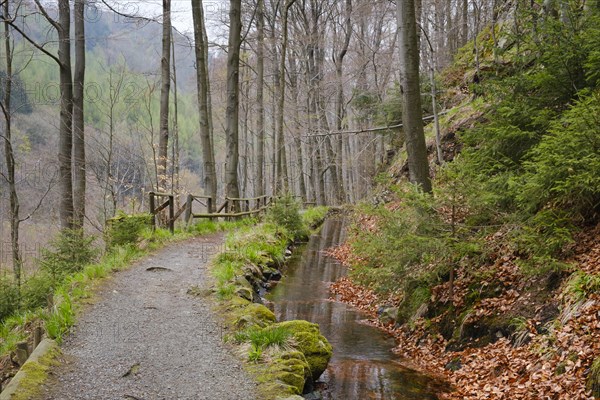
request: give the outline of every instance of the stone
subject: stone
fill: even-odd
[[[274,379],[292,387],[295,394],[301,394],[303,391],[307,376],[311,376],[310,368],[306,359],[302,353],[297,351],[285,352],[270,363],[268,374]]]
[[[255,295],[253,287],[248,280],[243,277],[237,277],[234,282],[235,287],[235,294],[240,297],[251,302],[255,299]]]
[[[273,325],[273,327],[281,327],[290,331],[295,342],[295,348],[303,353],[310,368],[310,378],[315,382],[325,370],[332,355],[332,347],[324,336],[320,333],[318,325],[307,321],[297,320],[281,322]]]
[[[244,329],[253,326],[264,327],[275,322],[276,318],[273,312],[264,305],[256,303],[251,303],[236,312],[238,316],[235,322],[235,326],[239,329]]]
[[[396,307],[385,307],[380,310],[379,317],[380,322],[384,324],[385,325],[387,325],[396,321],[398,313],[398,308]]]

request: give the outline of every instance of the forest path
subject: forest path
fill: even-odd
[[[97,292],[97,301],[82,313],[75,328],[62,345],[62,363],[52,371],[50,380],[43,387],[40,399],[49,400],[87,399],[92,400],[188,400],[217,399],[221,400],[254,399],[256,386],[243,370],[241,364],[225,347],[222,340],[223,331],[212,309],[210,300],[189,295],[187,291],[192,285],[206,290],[207,267],[210,257],[222,249],[223,235],[217,234],[192,239],[171,245],[137,262],[125,271],[119,272]]]

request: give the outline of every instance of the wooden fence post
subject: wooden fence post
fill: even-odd
[[[155,230],[156,225],[156,221],[155,204],[154,192],[149,192],[149,200],[150,212],[152,216],[151,222],[152,228],[152,230]]]
[[[168,196],[169,202],[169,229],[172,234],[174,234],[175,222],[175,212],[174,195],[170,195]]]
[[[192,204],[194,200],[194,198],[192,194],[188,194],[186,202],[186,210],[184,219],[185,219],[186,226],[189,226],[190,222],[192,218]]]

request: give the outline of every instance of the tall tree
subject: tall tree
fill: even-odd
[[[20,205],[16,186],[15,169],[15,161],[14,152],[12,144],[12,125],[11,102],[13,71],[12,65],[13,57],[11,30],[9,22],[10,18],[10,1],[5,1],[3,5],[5,66],[6,70],[6,75],[3,88],[4,96],[0,103],[5,122],[5,130],[3,135],[6,167],[6,174],[4,177],[8,184],[9,188],[9,202],[10,208],[9,212],[10,220],[12,261],[15,280],[19,286],[21,279],[22,261],[19,241],[20,225],[20,218],[19,213]]]
[[[410,181],[420,186],[423,191],[430,193],[432,189],[423,127],[419,71],[419,48],[417,38],[417,29],[414,0],[398,0],[397,5],[397,16],[399,39],[400,72],[402,96],[402,118],[408,158],[409,176]]]
[[[257,118],[256,122],[257,138],[256,176],[256,195],[261,196],[265,194],[264,166],[265,136],[265,121],[264,98],[264,44],[265,34],[264,30],[265,26],[264,15],[264,0],[258,0],[256,14],[257,43],[256,47],[257,67],[256,99],[257,105]]]
[[[217,183],[215,163],[214,147],[211,129],[212,124],[211,122],[209,86],[208,61],[206,57],[208,45],[205,39],[205,27],[203,5],[202,0],[192,0],[192,13],[194,25],[195,54],[196,58],[197,90],[199,112],[200,132],[204,170],[204,185],[209,194],[213,199],[213,204],[216,204],[217,196]]]
[[[168,151],[169,129],[169,106],[171,73],[171,57],[170,53],[172,28],[171,23],[171,0],[162,0],[163,8],[162,47],[161,70],[160,118],[157,172],[157,182],[158,190],[166,191],[167,187],[167,167]]]
[[[288,188],[287,158],[286,151],[284,129],[284,118],[286,83],[285,77],[286,77],[285,69],[288,39],[288,20],[289,10],[296,0],[286,0],[282,15],[282,32],[281,53],[279,69],[279,83],[278,87],[279,91],[277,115],[278,119],[277,124],[277,151],[276,155],[277,163],[277,173],[278,181],[275,185],[280,193],[286,192]]]
[[[73,93],[73,191],[74,212],[73,223],[74,228],[79,229],[83,228],[85,215],[86,189],[86,166],[85,143],[84,120],[84,101],[85,67],[86,62],[85,55],[86,48],[85,41],[85,12],[86,0],[75,0],[74,7],[75,62]]]
[[[226,157],[225,172],[226,196],[232,198],[239,198],[239,192],[238,173],[239,151],[239,69],[241,38],[241,0],[230,0],[230,7],[229,14],[230,24],[228,46],[227,69],[227,96],[226,119]]]
[[[344,59],[347,53],[352,34],[352,25],[351,21],[352,7],[352,0],[346,0],[345,5],[345,13],[343,27],[344,35],[341,46],[338,52],[334,51],[333,56],[336,72],[336,125],[335,123],[336,130],[341,131],[344,127],[343,122],[345,118],[344,101],[343,72],[343,67]],[[338,186],[335,190],[336,199],[341,205],[345,200],[345,194],[343,174],[342,168],[343,142],[342,138],[337,137],[333,139],[336,146],[336,165],[338,180],[339,178]]]

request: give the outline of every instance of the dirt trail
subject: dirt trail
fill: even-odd
[[[239,361],[229,353],[222,343],[223,331],[210,307],[209,300],[190,296],[185,292],[195,284],[202,288],[207,276],[207,263],[211,255],[219,251],[223,241],[222,235],[213,235],[174,244],[139,262],[126,271],[117,273],[113,279],[100,290],[97,302],[82,314],[74,331],[63,343],[64,362],[52,372],[52,378],[44,387],[40,398],[46,400],[92,399],[97,400],[188,400],[217,399],[222,400],[255,399],[255,385],[243,370]]]

